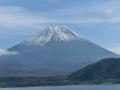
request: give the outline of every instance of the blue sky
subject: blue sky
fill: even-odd
[[[0,48],[8,48],[28,38],[33,34],[40,31],[43,27],[51,25],[65,25],[67,26],[76,32],[83,38],[90,40],[99,45],[103,47],[113,51],[120,54],[120,0],[0,0]]]

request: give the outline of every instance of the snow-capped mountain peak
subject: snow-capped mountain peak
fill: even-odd
[[[43,45],[51,41],[59,42],[63,42],[68,41],[80,39],[80,37],[75,33],[65,26],[51,26],[42,30],[40,31],[42,32],[40,32],[35,35],[30,39],[24,42],[25,43],[29,45],[33,44],[42,45]]]
[[[5,76],[13,76],[13,77],[17,76],[23,77],[21,76],[38,77],[44,77],[49,76],[47,77],[53,76],[64,75],[68,75],[72,72],[82,68],[89,64],[94,63],[104,58],[118,58],[119,56],[91,42],[81,38],[73,32],[67,28],[66,27],[57,26],[53,27],[50,27],[43,30],[32,37],[33,38],[18,44],[8,49],[8,51],[0,51],[1,52],[9,54],[8,56],[0,57],[0,75]],[[17,55],[14,55],[13,51],[19,52],[18,53]],[[11,52],[12,50],[12,54],[11,56]]]

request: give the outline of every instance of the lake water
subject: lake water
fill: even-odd
[[[120,90],[120,85],[80,85],[78,86],[58,86],[44,87],[34,87],[20,88],[0,88],[0,90]]]

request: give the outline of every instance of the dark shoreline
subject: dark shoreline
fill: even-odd
[[[94,85],[109,84],[119,84],[120,82],[120,80],[102,80],[96,81],[98,80],[94,81],[73,81],[62,78],[54,77],[0,77],[0,88],[15,87],[27,87],[42,86],[62,86],[77,85]]]

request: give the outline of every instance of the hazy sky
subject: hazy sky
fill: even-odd
[[[8,48],[28,38],[33,34],[40,31],[43,27],[51,25],[65,25],[75,31],[83,38],[90,40],[95,43],[103,47],[118,53],[120,54],[120,0],[0,0],[0,48]]]

